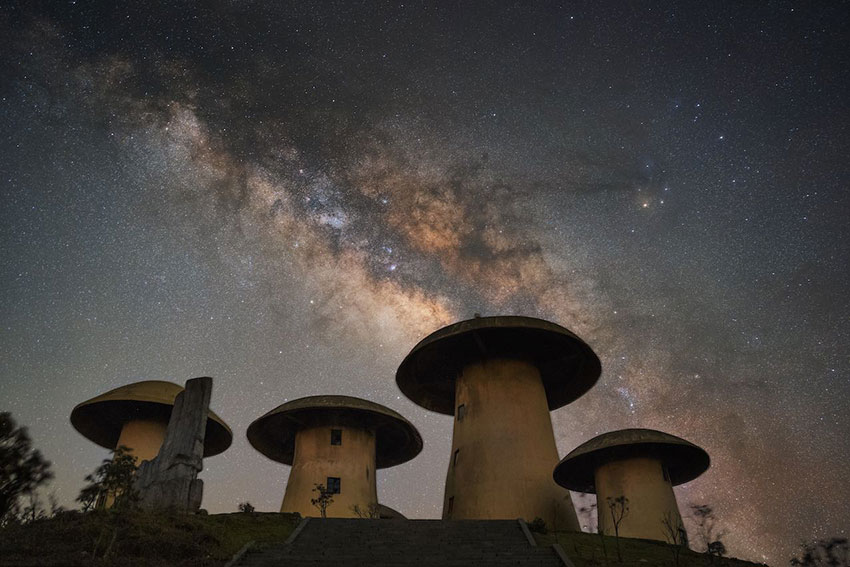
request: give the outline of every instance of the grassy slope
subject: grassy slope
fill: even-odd
[[[221,566],[250,540],[260,544],[284,541],[301,519],[296,515],[272,513],[201,515],[180,515],[128,513],[118,514],[107,510],[90,514],[65,514],[55,518],[0,530],[0,566],[44,565],[49,566],[177,566],[186,567]],[[670,545],[655,541],[621,538],[620,545],[623,562],[617,560],[616,540],[612,537],[604,537],[604,552],[601,537],[595,534],[568,532],[534,534],[539,545],[550,545],[557,541],[577,567],[620,567],[675,566]],[[683,549],[679,559],[679,567],[754,567],[758,564],[728,558],[718,559]],[[117,534],[108,559],[101,559],[113,535]],[[94,552],[99,559],[91,561]]]
[[[108,511],[89,514],[65,514],[53,519],[40,521],[24,526],[15,526],[0,530],[0,565],[20,566],[25,565],[89,565],[154,566],[177,565],[185,567],[222,565],[250,540],[259,544],[284,541],[301,519],[296,515],[272,513],[201,515],[179,515],[128,513],[118,514]],[[108,559],[92,561],[93,552],[101,559],[114,534],[117,534]]]
[[[546,534],[534,533],[538,545],[550,545],[557,542],[577,567],[606,566],[644,567],[652,565],[674,566],[673,547],[665,543],[651,540],[620,538],[619,543],[623,561],[618,562],[617,542],[614,537],[607,536],[601,537],[596,534],[569,532],[559,532],[555,534],[551,532]],[[760,564],[729,558],[718,558],[684,549],[679,556],[679,567],[754,567]]]

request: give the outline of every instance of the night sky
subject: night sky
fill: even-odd
[[[64,505],[72,505],[87,473],[109,454],[73,431],[68,418],[74,404],[122,384],[145,379],[215,378],[212,406],[235,431],[232,449],[205,462],[205,509],[232,513],[246,499],[262,512],[278,510],[289,470],[252,450],[244,435],[250,421],[287,400],[320,393],[360,396],[398,410],[420,429],[426,445],[418,459],[378,474],[380,499],[412,518],[439,518],[453,419],[415,406],[395,387],[395,369],[417,341],[445,324],[480,315],[519,314],[551,319],[585,338],[602,359],[603,377],[585,397],[551,414],[561,456],[598,433],[625,427],[654,427],[702,445],[713,458],[708,473],[676,490],[683,513],[689,502],[713,505],[733,556],[785,564],[801,540],[848,534],[850,439],[850,302],[847,282],[850,259],[849,5],[841,2],[662,3],[454,3],[210,2],[201,10],[191,3],[79,2],[5,3],[0,14],[0,406],[29,428],[35,444],[55,465],[51,487]]]

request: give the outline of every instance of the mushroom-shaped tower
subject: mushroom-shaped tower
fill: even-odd
[[[559,488],[552,480],[552,469],[559,460],[549,412],[576,400],[594,385],[600,374],[600,361],[589,346],[568,330],[553,323],[529,317],[499,316],[477,318],[457,323],[434,332],[414,347],[401,364],[397,373],[397,385],[407,397],[426,409],[454,416],[453,442],[444,495],[443,519],[468,519],[543,518],[547,524],[569,529],[580,529],[568,491]]]
[[[88,439],[105,448],[113,449],[122,445],[128,447],[138,462],[156,457],[164,439],[175,398],[184,388],[180,385],[164,381],[143,381],[120,387],[79,404],[71,411],[71,422],[75,429]],[[205,434],[204,457],[214,456],[226,450],[232,442],[232,432],[221,418],[209,410]]]
[[[326,395],[300,398],[280,405],[256,420],[248,427],[247,437],[253,447],[272,460],[292,466],[280,512],[297,512],[304,516],[317,516],[319,511],[310,501],[319,495],[313,489],[320,484],[332,493],[333,502],[327,509],[327,517],[356,517],[355,506],[363,513],[370,513],[378,504],[375,475],[376,469],[391,467],[413,459],[423,448],[422,438],[414,426],[398,413],[384,406],[363,399],[347,396]]]
[[[677,530],[684,529],[672,487],[695,479],[709,467],[710,459],[703,449],[683,439],[663,432],[647,429],[625,429],[602,434],[582,444],[568,454],[556,467],[553,474],[555,481],[562,486],[578,492],[596,493],[599,514],[598,529],[602,534],[615,535],[611,507],[615,516],[621,515],[623,503],[628,506],[628,511],[623,515],[618,527],[619,536],[670,541]],[[627,501],[616,502],[624,496]]]

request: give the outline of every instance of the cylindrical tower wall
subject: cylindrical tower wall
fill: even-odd
[[[280,512],[297,512],[306,517],[320,517],[320,510],[310,502],[319,496],[314,489],[319,483],[329,489],[334,479],[339,479],[339,493],[332,495],[333,501],[326,509],[327,517],[358,517],[353,508],[357,506],[364,514],[377,507],[377,495],[375,475],[376,461],[376,440],[374,431],[366,428],[353,427],[349,424],[312,426],[301,429],[296,433],[293,463]]]
[[[545,392],[538,368],[528,362],[510,359],[491,359],[465,366],[456,380],[455,416],[452,450],[447,476],[443,512],[443,519],[506,519],[523,518],[530,521],[537,517],[543,518],[549,528],[578,530],[578,522],[569,492],[554,482],[551,472],[559,460]]]
[[[599,529],[605,535],[615,535],[615,529],[611,506],[615,517],[620,516],[620,506],[615,500],[625,496],[628,509],[619,524],[619,537],[642,538],[671,542],[672,536],[670,530],[684,529],[669,475],[659,459],[651,458],[629,458],[631,459],[613,461],[600,466],[595,473],[595,480]]]
[[[129,453],[135,457],[138,465],[145,460],[151,460],[156,457],[164,441],[168,424],[167,420],[144,420],[138,419],[126,422],[123,426],[116,447],[124,445],[129,449]]]
[[[150,461],[156,457],[164,441],[168,424],[167,420],[147,420],[137,419],[124,423],[115,448],[122,446],[129,448],[128,453],[134,457],[137,465],[146,460]],[[97,507],[111,508],[116,496],[112,493],[102,494],[97,503]]]

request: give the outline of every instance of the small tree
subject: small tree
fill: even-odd
[[[372,502],[364,509],[356,504],[350,507],[351,511],[359,518],[364,519],[380,519],[380,506],[376,503]]]
[[[238,505],[238,508],[239,512],[244,513],[252,513],[256,510],[255,509],[250,503],[251,502],[243,502]]]
[[[32,448],[26,428],[18,427],[9,412],[0,412],[0,525],[4,525],[13,519],[20,508],[19,499],[25,495],[33,496],[35,490],[53,477],[50,467],[50,462],[44,459],[39,451]]]
[[[679,567],[679,558],[682,550],[688,547],[688,542],[687,533],[678,515],[667,511],[662,519],[666,538],[671,545],[669,547],[673,555],[675,567]]]
[[[322,518],[326,518],[326,511],[329,505],[333,503],[332,493],[326,489],[323,484],[315,484],[314,487],[313,492],[318,492],[317,498],[310,499],[312,504],[319,509]]]
[[[848,539],[843,537],[832,537],[834,538],[801,543],[802,553],[801,557],[794,557],[790,562],[792,566],[809,567],[843,567],[850,566],[850,545],[848,545]]]
[[[540,517],[535,517],[533,521],[529,522],[527,525],[529,531],[542,534],[546,534],[548,531],[545,520]]]
[[[136,460],[127,447],[119,446],[113,452],[113,458],[104,460],[94,473],[88,475],[84,478],[89,484],[84,486],[76,500],[82,504],[83,511],[87,511],[97,507],[105,506],[108,498],[112,498],[111,507],[117,509],[131,508],[138,502],[138,495],[133,486],[134,476],[137,469]]]
[[[94,509],[97,503],[101,493],[101,487],[93,481],[93,475],[86,475],[85,480],[91,483],[82,488],[76,500],[76,501],[81,503],[81,512],[88,512]]]
[[[690,504],[691,516],[696,529],[696,534],[705,550],[711,557],[722,557],[726,552],[725,544],[723,544],[722,539],[726,534],[726,530],[719,530],[717,527],[717,520],[711,507],[703,504]]]
[[[622,559],[619,541],[619,527],[624,518],[628,515],[629,510],[628,503],[628,498],[623,495],[616,497],[607,497],[606,500],[615,534],[615,537],[618,559],[622,563]]]
[[[42,504],[41,498],[39,496],[36,492],[27,492],[27,503],[23,510],[23,515],[22,517],[23,523],[31,523],[40,520],[46,519],[48,516]]]

